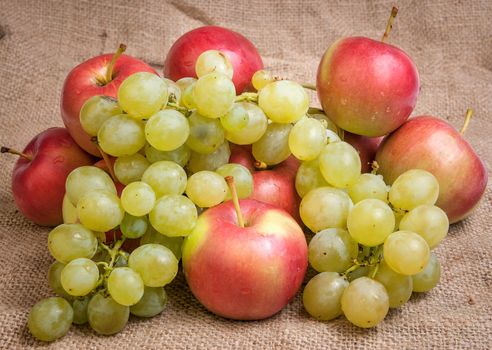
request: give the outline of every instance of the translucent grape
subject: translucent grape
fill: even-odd
[[[348,281],[335,272],[322,272],[311,279],[307,284],[303,292],[303,305],[307,312],[316,319],[325,321],[334,319],[342,314],[341,305],[341,298],[344,291],[348,285]]]
[[[380,323],[385,317],[389,309],[389,298],[385,288],[381,283],[367,277],[361,277],[351,282],[342,295],[341,304],[342,310],[348,320],[358,327],[367,328],[373,327]]]
[[[200,77],[193,88],[193,97],[198,113],[205,117],[212,118],[218,118],[226,114],[233,106],[236,95],[235,87],[231,79],[227,76],[218,72],[213,72]]]
[[[383,179],[381,175],[376,175],[368,173],[363,173],[365,174],[361,174],[357,181],[348,188],[348,193],[354,203],[357,203],[365,199],[378,199],[384,202],[388,203],[388,188]]]
[[[133,154],[138,152],[145,144],[145,136],[143,123],[132,118],[126,115],[116,115],[106,120],[99,129],[97,137],[98,139],[99,145],[104,152],[115,157],[119,157]]]
[[[347,218],[351,205],[350,199],[346,193],[341,190],[329,187],[320,187],[309,192],[304,196],[300,204],[300,215],[304,223],[311,231],[316,232],[328,228],[345,228],[346,226]]]
[[[180,89],[182,93],[187,87],[193,84],[197,81],[197,79],[192,77],[185,77],[176,81],[176,84]]]
[[[145,234],[145,235],[141,237],[140,242],[141,245],[152,243],[160,244],[170,249],[178,260],[180,260],[182,255],[181,248],[185,237],[180,236],[172,237],[162,234],[156,231],[151,225]]]
[[[171,151],[176,149],[184,144],[188,137],[190,132],[190,127],[187,118],[181,113],[175,110],[167,109],[158,112],[150,117],[145,126],[145,136],[148,142],[156,149],[162,151]]]
[[[335,228],[329,228],[319,232],[310,240],[308,254],[309,262],[314,269],[319,272],[343,272],[349,268],[353,263],[353,259],[357,258],[358,252],[358,244],[354,241],[346,230]]]
[[[203,116],[194,111],[188,119],[190,126],[190,134],[186,143],[187,146],[192,150],[199,153],[208,154],[214,152],[224,141],[224,130],[223,130],[219,120],[214,120]]]
[[[148,226],[148,220],[146,216],[134,216],[126,213],[120,225],[120,229],[123,235],[128,238],[133,239],[139,238],[145,234],[147,230]]]
[[[121,194],[121,202],[122,206],[126,212],[134,216],[140,217],[145,215],[149,213],[154,207],[156,200],[156,195],[154,191],[151,186],[144,182],[134,182],[126,186],[123,190]]]
[[[395,225],[395,220],[394,215],[390,207],[382,201],[377,199],[365,199],[356,204],[355,205],[348,215],[347,222],[348,230],[353,239],[359,243],[370,247],[382,244],[388,236],[393,232]]]
[[[340,136],[335,132],[329,129],[325,129],[325,134],[327,142],[327,143],[340,142],[341,140]]]
[[[51,254],[55,259],[64,264],[65,264],[76,258],[92,258],[97,250],[97,240],[93,232],[79,224],[61,224],[51,231],[48,236],[48,247]]]
[[[249,115],[246,109],[240,103],[235,103],[230,111],[220,118],[221,125],[226,131],[233,132],[238,132],[242,130],[245,130],[248,125],[249,121]]]
[[[146,169],[150,166],[150,162],[144,156],[139,153],[137,153],[129,156],[125,156],[117,158],[114,164],[114,172],[118,181],[125,185],[127,185],[135,181],[140,181],[142,176]]]
[[[347,188],[356,182],[359,178],[361,174],[361,163],[359,155],[355,149],[349,144],[345,142],[328,143],[321,152],[319,158],[320,169],[326,181],[333,186],[340,188]]]
[[[80,258],[73,260],[66,264],[61,273],[61,285],[67,293],[73,296],[83,296],[88,294],[96,287],[99,277],[99,270],[95,262],[86,258]]]
[[[107,191],[101,190],[96,190],[88,193],[80,199],[77,205],[77,212],[80,222],[86,227],[94,231],[105,232],[117,227],[122,221],[124,214],[124,210],[117,195]]]
[[[424,269],[428,262],[430,257],[430,250],[428,245],[422,237],[416,233],[409,231],[397,231],[388,236],[384,244],[384,259],[389,267],[396,272],[405,275],[415,275]]]
[[[238,197],[240,199],[248,198],[253,191],[253,177],[250,171],[244,166],[239,164],[232,163],[223,165],[217,169],[216,168],[216,173],[224,177],[231,176],[235,179],[234,180]],[[232,198],[228,187],[225,200],[228,200]]]
[[[221,73],[225,75],[231,80],[233,76],[233,67],[230,61],[222,52],[215,50],[208,50],[201,53],[198,57],[195,64],[195,69],[197,77],[201,77],[205,75],[210,73],[215,72]]]
[[[267,85],[275,81],[275,77],[272,76],[271,72],[264,70],[259,70],[254,73],[251,80],[253,87],[258,91]]]
[[[168,98],[168,88],[165,82],[158,76],[152,73],[146,72],[139,72],[131,75],[122,82],[118,90],[118,101],[123,110],[132,116],[141,119],[147,117],[149,117],[159,111],[163,106],[167,104]]]
[[[389,192],[389,201],[396,208],[404,210],[410,210],[420,205],[426,204],[433,205],[437,200],[439,193],[439,184],[436,178],[430,173],[424,170],[418,169],[413,169],[407,171],[399,176],[393,183]]]
[[[308,192],[316,188],[329,186],[319,170],[319,164],[318,159],[314,159],[316,160],[302,162],[298,169],[296,174],[295,185],[297,192],[301,198],[305,196]]]
[[[258,105],[273,122],[280,123],[292,123],[297,121],[307,114],[309,106],[309,97],[303,87],[299,84],[295,82],[287,80],[282,80],[280,81],[276,81],[266,85],[259,92],[258,101]]]
[[[312,118],[304,117],[296,123],[290,132],[288,142],[290,150],[295,157],[301,160],[313,160],[318,157],[318,156],[326,144],[327,139],[326,134],[326,130],[319,120]]]
[[[146,244],[137,248],[130,254],[129,263],[130,268],[131,268],[140,274],[145,285],[149,287],[161,287],[171,282],[177,274],[178,268],[178,261],[171,250],[159,244]]]
[[[78,222],[78,220],[76,208],[70,201],[67,195],[65,194],[63,198],[62,207],[62,209],[63,223],[67,224],[76,223]]]
[[[340,131],[336,124],[324,114],[318,112],[314,113],[310,113],[308,117],[313,118],[318,120],[324,125],[326,129],[332,131],[337,135],[339,135],[339,131]]]
[[[153,317],[162,312],[166,306],[168,299],[167,295],[163,287],[158,287],[154,288],[150,287],[145,287],[145,290],[143,296],[138,303],[130,307],[130,312],[134,315],[141,317]]]
[[[193,173],[195,173],[203,170],[207,170],[214,171],[219,167],[229,162],[231,151],[230,153],[229,143],[226,141],[221,145],[213,152],[209,154],[203,154],[195,152],[192,152],[187,168]]]
[[[127,306],[120,305],[109,296],[105,297],[102,293],[96,293],[91,299],[88,305],[87,312],[89,324],[98,334],[109,335],[117,333],[125,327],[128,321],[129,315],[129,307]]]
[[[184,145],[172,151],[161,151],[157,150],[149,145],[145,145],[145,153],[146,157],[149,162],[153,163],[164,160],[172,161],[183,167],[187,164],[189,160],[191,155],[191,151],[188,146]]]
[[[118,255],[115,260],[114,267],[127,267],[128,265],[129,253],[121,250],[120,251]]]
[[[189,109],[196,109],[196,105],[193,94],[194,88],[196,84],[196,81],[189,85],[183,90],[181,100],[181,104]]]
[[[149,215],[149,219],[152,226],[160,233],[171,237],[188,235],[194,229],[198,215],[196,208],[192,201],[187,197],[180,195],[167,195],[162,197],[156,202],[155,206]]]
[[[104,122],[111,117],[123,113],[123,112],[119,105],[117,100],[108,96],[97,95],[91,97],[85,101],[80,110],[80,123],[85,132],[91,136],[97,136],[99,129]]]
[[[127,267],[119,267],[114,269],[113,269],[107,281],[108,292],[114,300],[119,304],[127,306],[134,305],[142,298],[144,291],[144,285],[142,279],[139,274],[132,269]]]
[[[168,89],[168,98],[169,102],[174,102],[179,104],[181,97],[182,94],[180,86],[175,82],[170,79],[164,78],[162,78],[166,84]]]
[[[71,325],[73,318],[73,311],[71,306],[65,299],[58,297],[52,297],[50,298],[42,299],[34,305],[29,314],[28,321],[28,328],[32,335],[36,338],[43,341],[53,341],[65,335],[68,331]]]
[[[413,283],[413,292],[425,292],[429,291],[435,287],[439,283],[441,272],[441,267],[438,259],[435,254],[431,253],[429,261],[423,270],[416,274],[411,276]]]
[[[66,180],[66,193],[72,205],[76,206],[80,198],[92,190],[105,190],[116,194],[116,187],[110,176],[105,171],[93,166],[82,166],[71,171]]]
[[[241,106],[247,111],[248,115],[248,123],[246,127],[238,131],[227,131],[225,136],[227,140],[236,144],[241,145],[251,144],[257,141],[262,137],[265,132],[267,128],[268,123],[268,119],[264,113],[256,104],[248,102],[242,102],[235,104]]]
[[[186,190],[186,194],[191,200],[194,203],[199,207],[206,208],[214,206],[224,201],[227,195],[228,187],[224,178],[220,175],[214,172],[208,171],[201,171],[192,175],[188,180]]]
[[[425,239],[431,249],[437,246],[447,235],[449,228],[449,221],[445,212],[437,206],[429,205],[421,205],[416,207],[403,216],[399,225],[400,229],[410,231],[417,233]]]
[[[73,321],[71,321],[75,324],[81,325],[87,323],[88,319],[87,312],[88,304],[91,298],[87,297],[83,297],[85,298],[77,298],[72,301],[73,317]]]
[[[273,165],[278,164],[288,158],[291,153],[289,146],[289,134],[292,128],[291,124],[270,123],[268,126],[266,131],[261,138],[252,145],[252,153],[256,160],[261,161],[268,165]]]
[[[399,274],[394,271],[384,262],[380,263],[376,274],[374,279],[384,285],[389,297],[389,308],[396,308],[406,303],[410,299],[412,292],[412,277]]]
[[[150,185],[158,198],[164,195],[171,194],[179,194],[183,193],[186,187],[187,179],[187,175],[181,166],[171,161],[160,161],[154,163],[146,169],[142,177],[142,181]]]
[[[51,288],[57,295],[66,299],[70,299],[71,297],[63,288],[61,284],[61,272],[65,266],[65,265],[57,261],[56,261],[54,262],[53,262],[48,271],[47,278],[48,276],[48,282]]]

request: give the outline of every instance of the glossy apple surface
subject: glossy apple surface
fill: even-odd
[[[253,320],[267,318],[281,310],[294,296],[302,283],[307,266],[307,246],[305,237],[300,227],[286,212],[271,205],[253,200],[248,199],[239,201],[246,225],[242,228],[238,226],[236,214],[232,201],[227,202],[207,210],[200,216],[193,232],[185,239],[183,247],[183,266],[185,275],[191,290],[197,299],[211,312],[224,317],[241,320]]]
[[[354,147],[359,154],[361,161],[361,169],[362,173],[367,173],[372,171],[372,163],[375,159],[375,156],[378,148],[384,137],[373,137],[373,138],[365,136],[353,134],[349,132],[344,132],[344,141],[348,143]]]
[[[386,137],[380,146],[376,155],[376,160],[379,165],[379,173],[383,175],[385,181],[390,184],[402,173],[410,169],[418,168],[429,171],[437,178],[440,188],[439,198],[436,205],[443,209],[448,216],[451,223],[459,221],[468,216],[477,205],[485,191],[488,178],[487,171],[483,163],[471,146],[456,129],[442,119],[430,116],[419,116],[411,119],[394,132]]]

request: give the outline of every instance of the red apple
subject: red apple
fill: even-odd
[[[211,312],[224,317],[241,320],[253,320],[267,318],[278,312],[291,300],[298,290],[303,280],[307,266],[307,246],[305,237],[301,228],[285,211],[268,204],[249,199],[240,200],[240,209],[244,218],[245,227],[238,226],[237,214],[231,201],[222,204],[207,210],[200,216],[193,232],[185,239],[183,247],[183,266],[186,279],[193,294]]]
[[[376,152],[379,146],[383,139],[383,137],[378,137],[370,138],[370,137],[353,134],[345,131],[344,134],[344,141],[350,144],[356,149],[359,154],[361,161],[362,169],[362,173],[366,173],[371,172],[372,168],[372,163],[375,159]]]
[[[164,63],[164,76],[175,81],[185,77],[196,77],[195,68],[195,63],[199,55],[203,52],[209,50],[218,50],[225,54],[230,61],[233,67],[233,81],[238,95],[242,92],[250,85],[252,76],[257,71],[263,69],[263,62],[255,46],[246,38],[240,34],[225,28],[214,26],[205,26],[193,30],[186,33],[176,40],[170,49]]]
[[[62,204],[65,191],[65,184],[66,178],[71,171],[78,167],[93,164],[93,158],[79,147],[65,128],[49,128],[33,138],[23,151],[14,168],[12,176],[12,190],[15,202],[20,211],[30,220],[37,224],[47,226],[54,226],[63,223],[62,212]],[[16,152],[6,148],[2,147],[2,152]]]
[[[445,121],[431,116],[419,116],[411,119],[394,132],[386,137],[379,147],[376,157],[379,167],[379,173],[383,175],[385,181],[390,184],[401,174],[407,170],[416,168],[426,170],[432,173],[438,180],[440,187],[439,197],[436,205],[443,209],[448,216],[451,223],[459,221],[468,216],[477,205],[485,191],[488,177],[484,164],[467,141],[463,137],[460,133]]]
[[[117,89],[126,77],[138,72],[149,72],[157,74],[154,69],[142,61],[133,57],[125,55],[119,56],[114,65],[113,70],[112,79],[108,80],[105,76],[113,56],[113,54],[106,54],[94,57],[80,64],[69,73],[65,80],[61,96],[61,114],[64,123],[71,135],[82,148],[93,155],[100,157],[100,153],[95,146],[90,137],[82,128],[79,118],[80,110],[86,100],[95,95],[104,95],[117,98]]]

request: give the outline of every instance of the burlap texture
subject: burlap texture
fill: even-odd
[[[50,126],[61,126],[59,98],[63,80],[70,69],[87,58],[114,50],[121,41],[128,45],[128,53],[146,61],[161,71],[165,54],[174,40],[187,31],[205,24],[222,25],[243,33],[257,45],[267,67],[279,75],[313,83],[319,59],[326,48],[340,36],[359,35],[380,38],[392,5],[392,1],[307,1],[301,0],[275,1],[174,1],[167,3],[159,1],[0,1],[0,92],[1,144],[22,148],[34,135]],[[234,322],[219,318],[207,312],[192,296],[181,273],[168,289],[170,304],[161,315],[150,320],[132,319],[124,331],[113,337],[96,336],[87,326],[72,327],[66,337],[46,347],[87,349],[184,348],[272,348],[285,349],[308,348],[492,348],[492,247],[490,214],[492,198],[490,186],[474,216],[452,227],[448,237],[436,250],[443,267],[441,284],[426,295],[413,296],[410,302],[397,310],[390,311],[385,321],[375,329],[363,330],[350,325],[343,317],[331,322],[316,322],[303,309],[299,295],[278,315],[261,322]],[[398,4],[400,9],[390,40],[412,56],[420,72],[422,87],[414,115],[426,113],[443,117],[459,128],[467,107],[474,107],[476,114],[466,136],[490,169],[492,153],[490,112],[492,108],[492,1],[405,1]],[[0,171],[0,349],[37,347],[41,345],[30,336],[26,327],[26,319],[31,306],[40,299],[52,295],[46,280],[46,272],[52,260],[46,246],[47,229],[31,224],[15,209],[10,188],[10,176],[16,159],[3,155]]]

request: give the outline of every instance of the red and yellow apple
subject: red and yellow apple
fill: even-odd
[[[350,144],[356,149],[359,154],[361,161],[361,169],[362,173],[366,173],[371,172],[372,168],[372,163],[375,159],[375,156],[378,148],[384,137],[370,137],[359,135],[353,134],[349,132],[344,132],[344,141]]]

